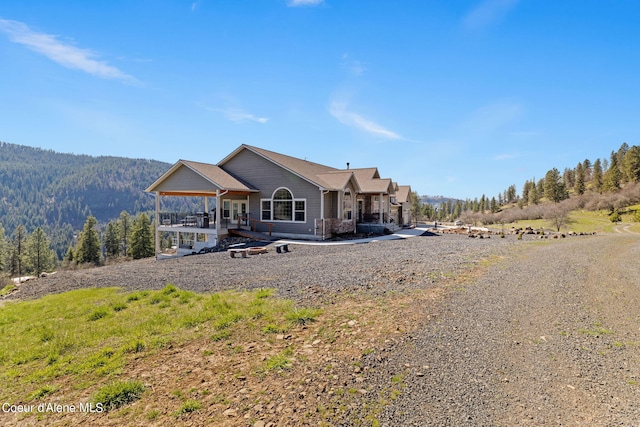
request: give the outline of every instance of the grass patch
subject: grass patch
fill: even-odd
[[[595,322],[597,323],[594,323],[593,327],[589,329],[583,328],[585,329],[579,329],[579,332],[586,335],[591,336],[597,336],[614,334],[614,331],[606,328],[602,326],[599,322]]]
[[[303,325],[306,323],[315,321],[317,317],[321,314],[321,310],[317,309],[305,308],[296,308],[291,311],[285,315],[286,319],[295,324]]]
[[[144,387],[142,383],[138,381],[116,381],[102,387],[94,394],[93,401],[96,405],[100,404],[106,411],[115,409],[139,399],[141,394],[144,392]]]
[[[174,415],[178,417],[182,415],[198,411],[202,408],[202,404],[200,402],[193,400],[189,399],[184,402],[178,410],[174,412]]]
[[[3,401],[34,401],[63,387],[90,391],[107,378],[114,380],[123,372],[130,361],[150,356],[165,348],[183,344],[202,337],[210,337],[212,341],[227,340],[237,334],[241,338],[248,333],[260,336],[285,331],[292,323],[301,324],[312,321],[320,314],[319,310],[296,308],[292,301],[274,298],[272,289],[264,289],[248,292],[227,292],[205,295],[182,290],[170,284],[161,290],[124,293],[119,288],[97,288],[77,290],[29,301],[7,301],[0,311],[0,380],[3,385]],[[265,371],[286,369],[292,364],[287,351],[265,363]],[[122,383],[110,384],[111,389],[101,390],[100,398],[112,406],[119,402],[118,397],[109,398],[109,391]]]
[[[5,296],[11,293],[11,292],[17,288],[18,287],[14,284],[9,284],[0,289],[0,297]]]
[[[292,362],[290,358],[294,351],[289,347],[280,353],[274,356],[267,358],[264,363],[262,367],[262,372],[265,373],[271,371],[278,371],[287,370],[292,367]]]

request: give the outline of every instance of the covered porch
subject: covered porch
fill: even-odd
[[[182,256],[205,251],[216,246],[221,238],[227,237],[229,229],[248,226],[248,222],[242,219],[247,216],[247,208],[249,204],[249,196],[257,190],[248,187],[217,166],[181,160],[144,191],[155,193],[156,246],[155,250],[157,259],[169,257]],[[163,209],[163,200],[172,197],[189,198],[193,203],[189,204],[198,208],[187,212],[174,212]]]

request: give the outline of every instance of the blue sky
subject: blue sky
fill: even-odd
[[[606,157],[623,143],[639,145],[640,1],[566,0],[394,1],[360,0],[112,0],[108,1],[50,0],[7,0],[0,3],[0,140],[64,152],[156,159],[172,163],[181,158],[216,163],[243,142],[339,168],[377,166],[381,174],[424,194],[469,198],[496,195],[514,183],[520,193],[524,180],[541,177],[552,167],[572,167],[586,158]]]

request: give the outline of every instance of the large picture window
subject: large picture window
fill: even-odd
[[[306,222],[306,199],[295,199],[291,191],[286,188],[278,188],[273,194],[271,199],[261,199],[261,216],[263,221],[305,222]]]

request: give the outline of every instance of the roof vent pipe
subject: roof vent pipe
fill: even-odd
[[[347,167],[347,169],[348,171],[350,167],[350,163],[348,162],[346,163]]]

